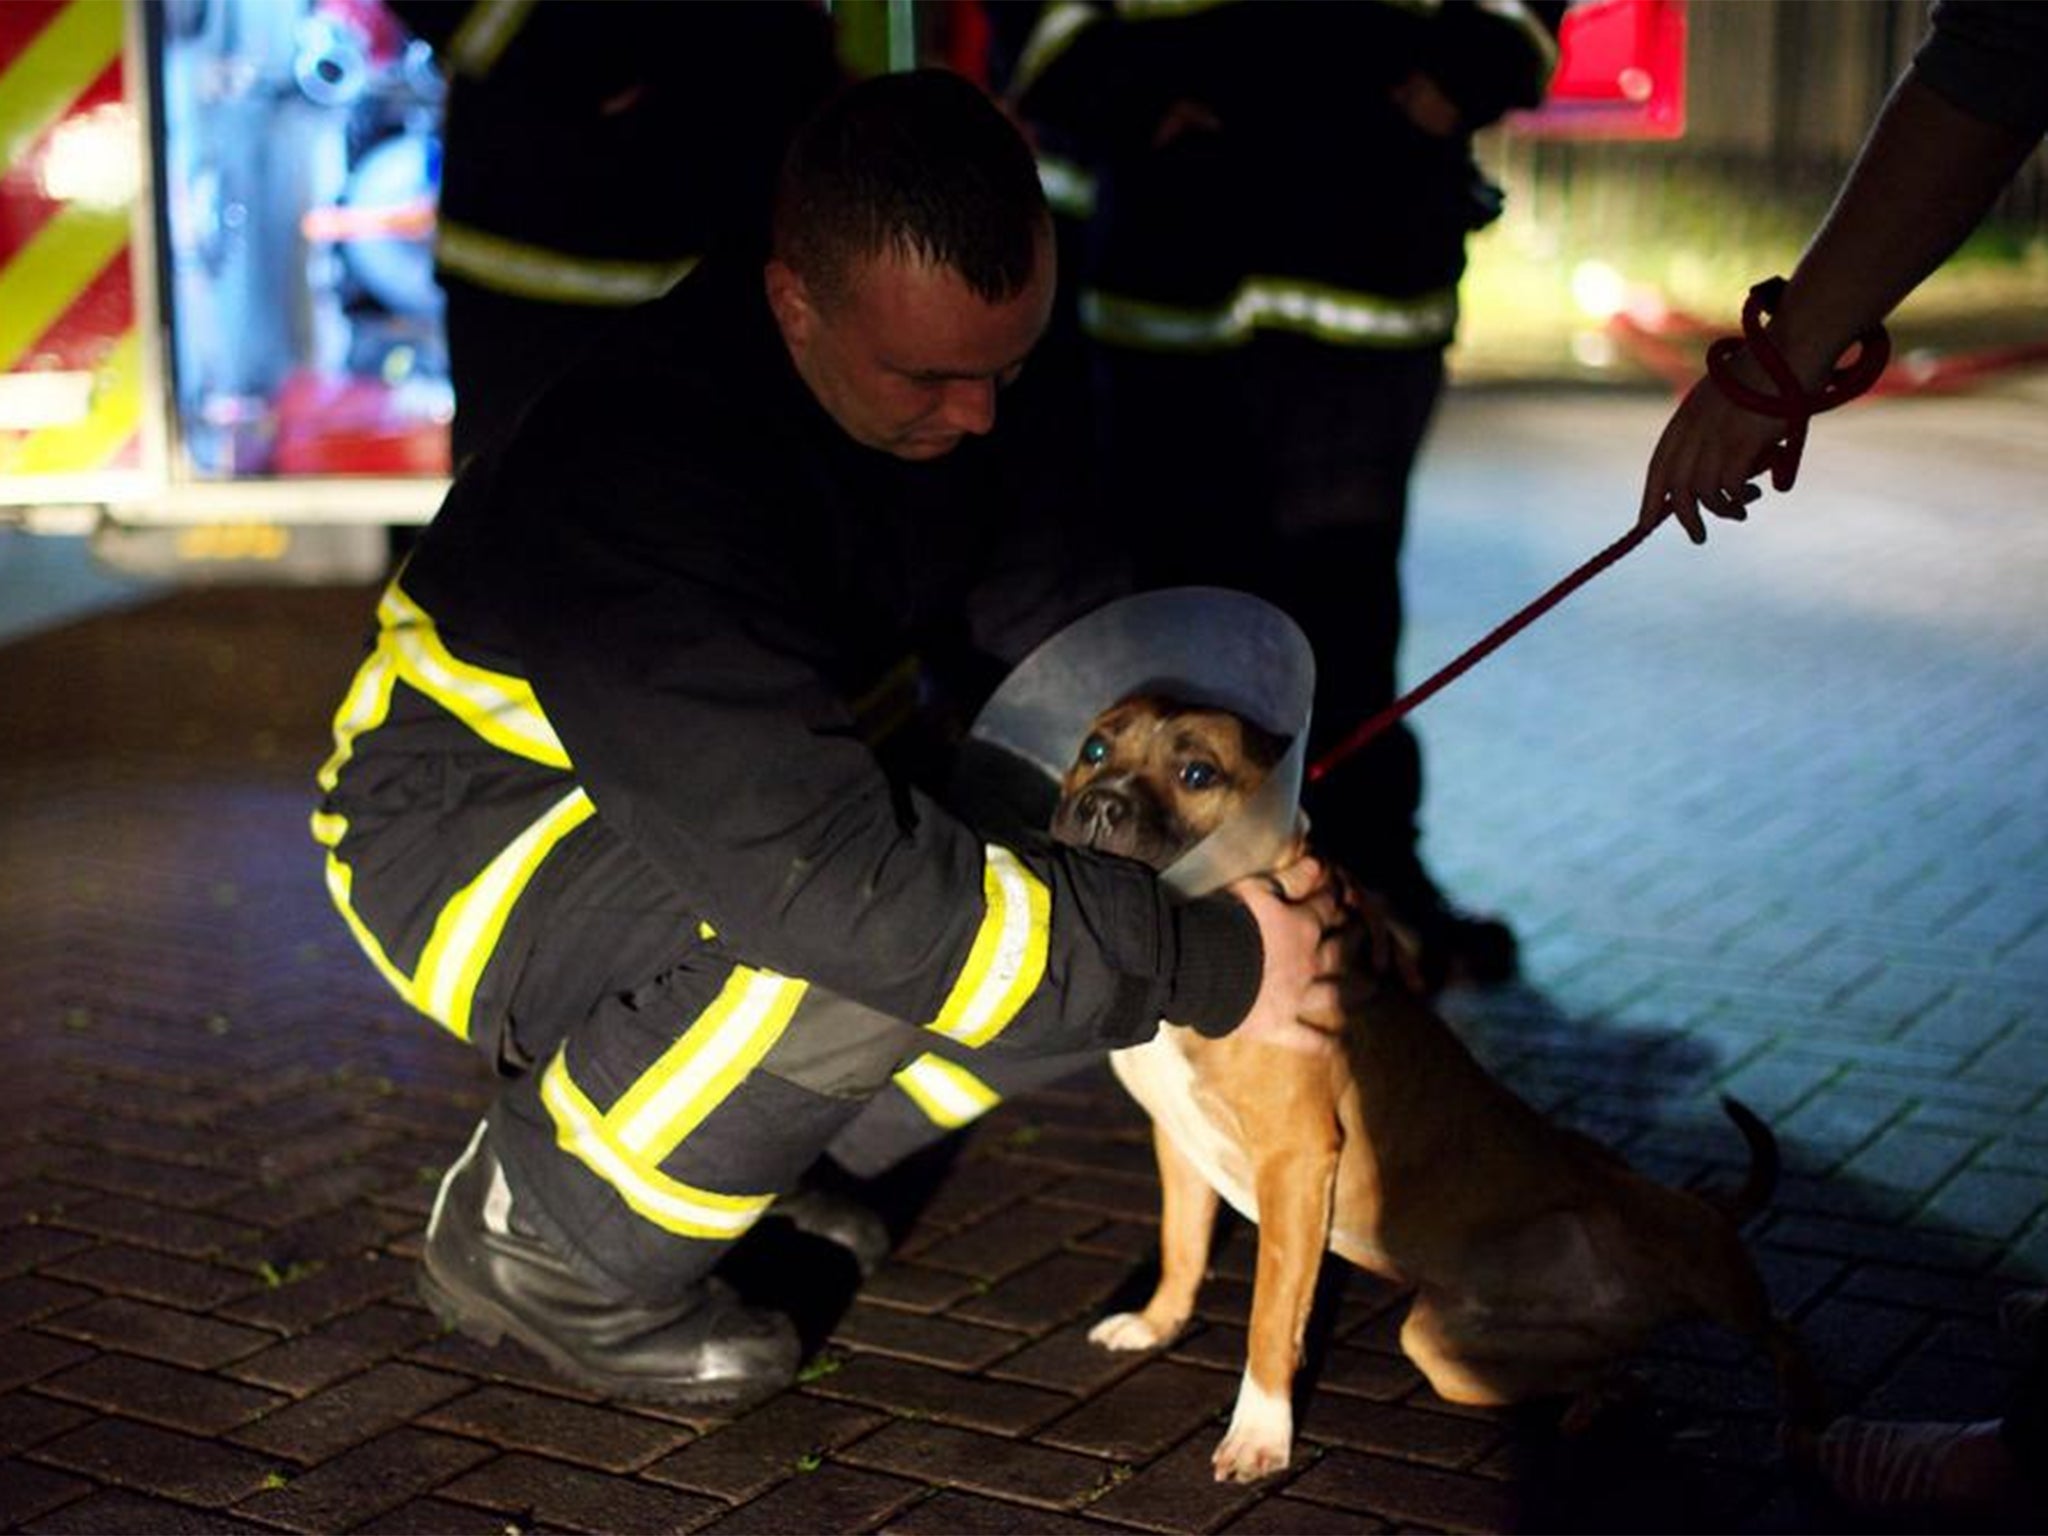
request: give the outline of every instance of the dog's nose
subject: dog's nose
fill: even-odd
[[[1127,818],[1131,808],[1127,799],[1114,791],[1096,787],[1084,791],[1077,801],[1076,809],[1083,823],[1092,828],[1104,830],[1114,827]]]

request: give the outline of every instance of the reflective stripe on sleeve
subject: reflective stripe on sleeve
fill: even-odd
[[[971,1048],[982,1046],[1005,1029],[1042,981],[1046,964],[1051,899],[1045,886],[1006,849],[990,843],[985,846],[984,881],[985,913],[967,960],[940,1012],[926,1027]]]
[[[679,1236],[720,1241],[734,1239],[745,1233],[772,1203],[774,1194],[732,1195],[697,1188],[662,1174],[650,1158],[623,1145],[615,1128],[569,1076],[565,1050],[558,1052],[542,1076],[541,1096],[556,1127],[558,1144],[618,1192],[630,1208],[653,1224]]]
[[[1009,89],[1013,97],[1025,92],[1086,28],[1102,19],[1100,8],[1083,0],[1061,0],[1045,7],[1020,52],[1017,67]]]
[[[1082,323],[1090,336],[1107,344],[1166,351],[1214,351],[1245,344],[1260,329],[1292,330],[1337,344],[1400,347],[1448,344],[1455,332],[1459,309],[1454,287],[1397,299],[1285,279],[1254,277],[1246,279],[1228,304],[1202,308],[1164,305],[1095,289],[1084,290],[1079,300]]]
[[[925,1053],[898,1071],[892,1079],[932,1123],[950,1130],[964,1126],[999,1104],[1001,1095],[964,1068],[935,1054]]]
[[[604,1117],[617,1145],[648,1166],[661,1163],[732,1091],[780,1039],[806,989],[806,982],[739,965],[732,971],[719,995]]]
[[[537,0],[475,0],[450,38],[446,49],[452,72],[480,78],[489,74],[513,38],[523,26]]]
[[[446,271],[492,291],[551,302],[600,306],[630,306],[661,296],[696,265],[696,257],[672,261],[641,261],[588,257],[518,241],[443,219],[437,227],[435,254],[439,265]]]

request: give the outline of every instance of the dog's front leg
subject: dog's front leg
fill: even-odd
[[[1340,1138],[1334,1115],[1321,1125],[1305,1101],[1295,1100],[1289,1122],[1247,1127],[1247,1144],[1265,1149],[1255,1170],[1259,1219],[1257,1268],[1252,1303],[1246,1368],[1229,1427],[1211,1460],[1218,1481],[1251,1482],[1288,1467],[1293,1433],[1292,1390],[1320,1264],[1327,1249]]]
[[[1153,1131],[1162,1191],[1161,1274],[1152,1298],[1141,1312],[1115,1314],[1098,1323],[1088,1335],[1092,1343],[1114,1350],[1142,1350],[1166,1345],[1184,1329],[1206,1270],[1219,1202],[1217,1194],[1156,1122]]]

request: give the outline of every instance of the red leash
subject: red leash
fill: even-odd
[[[1835,368],[1817,391],[1806,392],[1762,328],[1762,317],[1774,310],[1786,282],[1776,276],[1751,288],[1742,313],[1743,338],[1722,337],[1707,347],[1707,375],[1732,402],[1744,409],[1780,418],[1787,424],[1783,438],[1764,453],[1752,473],[1771,472],[1773,488],[1781,493],[1793,488],[1811,416],[1837,408],[1869,390],[1882,372],[1890,355],[1890,340],[1881,325],[1856,338],[1857,353],[1851,365]],[[1308,781],[1317,782],[1392,725],[1643,542],[1659,523],[1637,525],[1428,678],[1359,725],[1307,768]],[[1777,394],[1752,388],[1733,376],[1732,360],[1745,346],[1777,387]]]

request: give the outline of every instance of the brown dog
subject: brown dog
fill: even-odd
[[[1117,1075],[1152,1117],[1163,1193],[1161,1279],[1144,1310],[1105,1318],[1089,1337],[1110,1350],[1159,1348],[1184,1328],[1206,1269],[1219,1195],[1260,1227],[1246,1369],[1229,1429],[1212,1458],[1218,1480],[1252,1481],[1288,1466],[1293,1428],[1291,1391],[1321,1256],[1326,1249],[1417,1292],[1401,1333],[1402,1349],[1446,1400],[1484,1406],[1592,1389],[1663,1323],[1702,1315],[1761,1342],[1774,1359],[1789,1412],[1804,1420],[1819,1411],[1812,1376],[1796,1334],[1776,1316],[1736,1228],[1767,1199],[1778,1172],[1774,1139],[1752,1113],[1723,1099],[1750,1146],[1752,1166],[1742,1192],[1721,1202],[1655,1184],[1591,1138],[1554,1126],[1487,1073],[1414,990],[1370,962],[1361,945],[1343,980],[1344,1018],[1313,1022],[1341,1030],[1341,1051],[1323,1058],[1167,1027],[1149,1044],[1112,1055]],[[1221,824],[1280,757],[1285,745],[1232,715],[1141,694],[1098,716],[1063,786],[1052,830],[1060,840],[1139,858],[1159,868]]]

